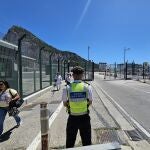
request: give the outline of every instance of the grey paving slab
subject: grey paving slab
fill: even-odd
[[[28,100],[28,105],[24,106],[24,108],[22,108],[22,110],[19,115],[20,115],[23,121],[23,124],[18,128],[14,128],[13,130],[9,131],[9,130],[13,128],[16,124],[13,117],[9,117],[7,116],[5,121],[4,128],[4,137],[3,135],[1,139],[0,137],[0,150],[11,150],[18,149],[22,150],[26,149],[29,145],[34,139],[36,137],[40,130],[40,107],[39,103],[44,101],[49,103],[48,106],[51,115],[53,113],[58,106],[60,102],[61,98],[60,98],[62,91],[63,90],[52,92],[51,91],[51,90],[31,101],[33,102],[31,104]]]

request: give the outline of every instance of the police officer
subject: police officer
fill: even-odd
[[[89,112],[88,108],[92,103],[92,93],[91,86],[88,84],[82,81],[82,79],[84,71],[80,66],[77,66],[72,69],[74,81],[69,85],[67,85],[66,90],[65,88],[63,94],[62,98],[64,106],[67,107],[69,115],[67,123],[66,132],[66,148],[69,148],[74,147],[76,136],[79,129],[80,133],[80,134],[83,146],[90,145],[91,145],[91,126]]]

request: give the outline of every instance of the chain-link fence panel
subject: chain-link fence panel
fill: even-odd
[[[39,72],[39,66],[36,62],[36,59],[25,56],[22,56],[22,82],[23,92],[23,96],[25,96],[35,92],[40,89]]]
[[[17,90],[18,90],[18,75],[17,58],[17,47],[14,45],[1,40],[0,41],[0,80],[7,80],[11,87]]]

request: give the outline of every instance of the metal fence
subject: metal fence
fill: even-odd
[[[28,51],[22,50],[22,48],[26,48],[24,44],[19,46],[14,45],[4,41],[0,40],[0,80],[3,79],[7,80],[12,88],[14,88],[19,91],[20,95],[24,97],[40,90],[49,86],[53,84],[56,73],[59,72],[64,80],[66,75],[66,73],[71,71],[71,70],[75,65],[75,64],[71,62],[72,61],[65,58],[66,59],[64,59],[58,55],[49,52],[45,50],[37,49],[37,54],[35,53],[28,53]],[[85,68],[85,77],[84,79],[88,80],[92,80],[94,76],[94,71],[93,66],[94,68],[94,63],[90,61],[89,62],[89,63],[85,62],[85,64],[82,64],[82,67]],[[21,55],[18,53],[21,52]]]
[[[124,79],[128,79],[145,80],[150,80],[150,64],[146,62],[145,62],[142,64],[137,64],[133,62],[131,63],[119,64],[113,63],[115,64],[107,64],[105,68],[105,72],[104,70],[103,74],[112,79],[117,78]]]

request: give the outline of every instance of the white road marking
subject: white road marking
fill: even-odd
[[[33,150],[37,149],[38,146],[41,141],[41,130],[32,142],[28,147],[26,150]],[[63,102],[61,102],[59,106],[58,106],[56,110],[49,119],[49,129],[51,125],[57,116],[60,112],[63,106]]]
[[[126,116],[130,118],[130,120],[143,132],[149,139],[150,137],[150,133],[145,129],[143,129],[145,128],[141,125],[127,113],[115,100],[104,90],[100,87],[99,88],[112,100],[115,104]]]

